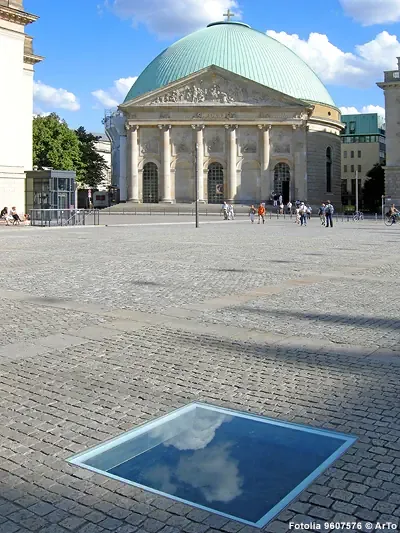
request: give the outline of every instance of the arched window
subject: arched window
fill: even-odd
[[[326,150],[326,192],[331,193],[332,191],[332,150],[329,146]]]
[[[290,168],[288,164],[281,162],[276,165],[274,169],[274,194],[277,196],[282,196],[284,204],[290,200]]]

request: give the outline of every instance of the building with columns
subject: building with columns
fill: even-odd
[[[32,129],[33,107],[33,85],[34,65],[40,62],[43,58],[34,54],[32,46],[33,39],[25,33],[25,27],[37,20],[37,16],[27,13],[24,9],[22,0],[0,0],[0,100],[3,104],[0,126],[0,208],[16,206],[21,213],[25,210],[25,172],[32,169]]]
[[[117,142],[125,150],[112,152],[119,161],[125,156],[125,175],[121,175],[121,196],[132,202],[154,203],[194,202],[195,171],[198,178],[198,201],[206,203],[219,203],[223,201],[248,204],[269,199],[272,193],[283,196],[284,201],[300,199],[315,204],[328,200],[339,205],[341,193],[341,116],[325,87],[314,72],[296,55],[283,45],[265,34],[254,30],[243,22],[217,22],[178,41],[159,55],[140,75],[117,113],[105,120],[107,132],[116,133],[124,122],[126,140]]]
[[[400,202],[400,57],[398,58],[398,69],[394,71],[388,71],[384,73],[384,82],[376,84],[384,91],[385,96],[386,126],[386,156],[385,179],[385,192],[386,196],[390,197],[395,201]]]

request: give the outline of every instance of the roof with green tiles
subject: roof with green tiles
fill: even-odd
[[[130,90],[125,100],[127,102],[139,96],[158,89],[210,66],[215,65],[285,94],[302,100],[334,106],[335,105],[326,88],[311,68],[291,50],[276,40],[239,22],[218,22],[185,37],[166,49],[147,66]]]

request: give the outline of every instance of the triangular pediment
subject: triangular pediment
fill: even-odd
[[[149,93],[140,96],[121,105],[119,109],[124,110],[133,107],[141,107],[166,106],[170,107],[195,106],[203,107],[207,106],[266,106],[286,108],[291,107],[304,107],[309,108],[310,104],[292,97],[219,67],[213,65]]]

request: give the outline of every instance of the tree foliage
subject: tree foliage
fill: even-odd
[[[65,121],[53,113],[47,116],[38,116],[33,119],[33,166],[40,168],[48,167],[57,170],[70,170],[75,171],[78,184],[85,187],[96,188],[104,178],[108,167],[104,159],[96,150],[95,144],[100,138],[88,133],[82,126],[76,130],[70,129]]]
[[[104,159],[96,150],[95,143],[101,138],[85,131],[85,127],[81,127],[74,131],[79,141],[80,151],[80,156],[82,168],[82,181],[87,186],[91,188],[96,188],[104,178],[105,174],[109,168]]]
[[[65,121],[60,119],[57,114],[53,113],[47,116],[38,116],[33,119],[33,165],[39,168],[48,167],[58,170],[73,170],[77,172],[77,176],[80,176],[81,166],[81,159],[79,141],[74,131],[70,129]]]
[[[384,169],[385,163],[381,164],[375,164],[373,168],[366,174],[368,178],[365,183],[363,189],[363,200],[364,208],[377,213],[381,207],[382,197],[385,193],[385,173]]]

